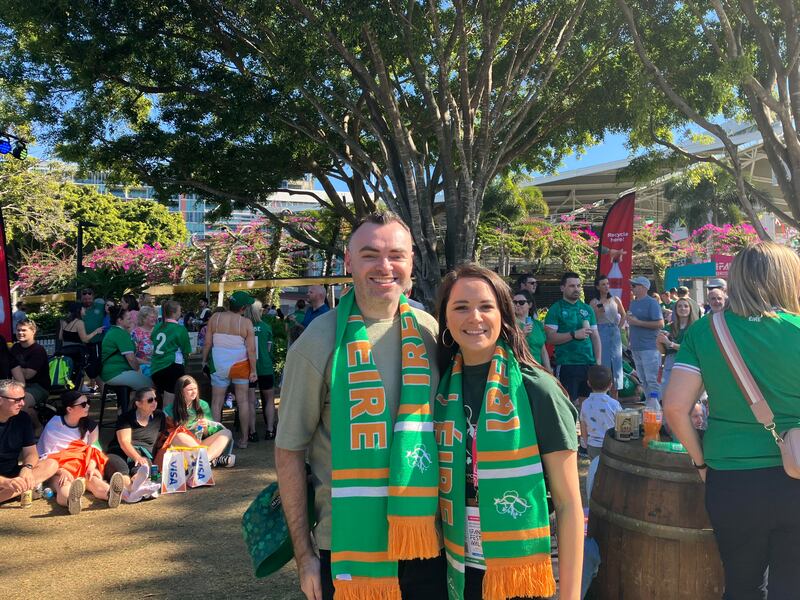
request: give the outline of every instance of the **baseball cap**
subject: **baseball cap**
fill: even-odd
[[[69,406],[73,406],[84,394],[77,390],[68,390],[61,394],[60,399],[61,405],[65,408]]]
[[[705,286],[708,290],[719,288],[725,290],[727,287],[727,283],[724,279],[718,278],[711,278]]]
[[[637,276],[630,280],[631,284],[636,285],[640,285],[644,286],[648,291],[651,287],[651,283],[649,279],[643,276]]]
[[[230,303],[236,307],[239,308],[251,305],[255,302],[255,298],[248,293],[239,289],[230,296]]]

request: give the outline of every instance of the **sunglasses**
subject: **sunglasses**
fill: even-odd
[[[22,397],[18,397],[0,396],[12,402],[20,403],[24,402],[25,398],[24,396]]]
[[[148,404],[157,402],[157,398],[154,396],[152,397],[142,398],[142,400],[145,400]]]
[[[525,300],[513,300],[513,304],[520,306],[527,304],[529,303]]]
[[[87,400],[86,401],[72,405],[73,407],[77,407],[84,408],[90,406],[90,402],[91,401]]]
[[[536,284],[539,282],[536,280],[529,280],[525,283],[530,284]]]

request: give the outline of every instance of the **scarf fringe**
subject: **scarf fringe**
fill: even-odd
[[[400,587],[397,578],[392,582],[378,581],[380,582],[371,582],[362,578],[358,578],[358,580],[334,580],[334,585],[335,591],[334,596],[335,600],[402,600]]]
[[[424,558],[434,558],[439,556],[441,552],[441,547],[437,533],[434,516],[401,516],[391,515],[387,517],[389,522],[388,541],[388,555],[390,560],[408,560]]]
[[[549,557],[545,560],[540,560],[522,565],[518,564],[499,567],[488,566],[482,583],[482,593],[484,600],[505,600],[516,597],[550,597],[556,593],[556,586],[553,574],[551,561]]]

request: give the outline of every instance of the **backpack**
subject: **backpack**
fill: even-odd
[[[73,371],[73,362],[71,358],[66,356],[55,356],[49,360],[49,373],[52,387],[67,390],[72,390],[75,386],[71,378]]]

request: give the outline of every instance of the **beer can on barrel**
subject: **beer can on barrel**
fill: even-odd
[[[641,412],[635,409],[626,409],[625,413],[627,412],[631,413],[632,419],[631,439],[636,440],[640,439],[640,428],[642,420],[641,416]]]
[[[618,441],[629,441],[632,439],[633,423],[634,418],[627,409],[619,412],[615,416],[615,436]]]

